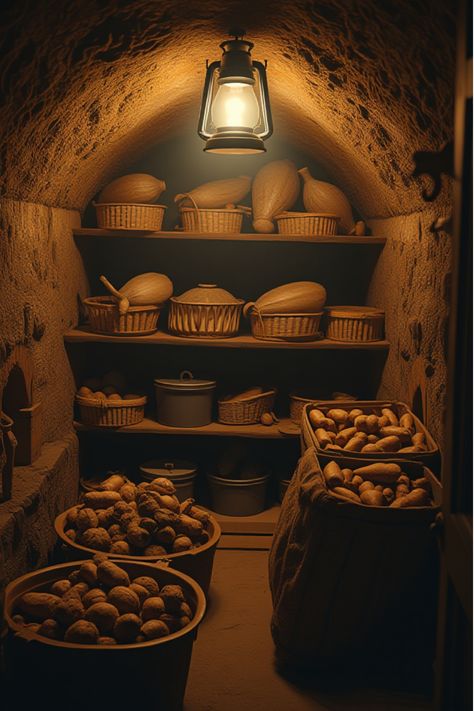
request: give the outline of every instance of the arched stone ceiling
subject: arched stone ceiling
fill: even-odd
[[[452,136],[455,17],[444,0],[255,0],[248,2],[213,0],[144,0],[107,2],[99,0],[16,0],[2,14],[0,126],[3,133],[1,148],[1,192],[4,196],[50,205],[82,209],[102,185],[116,175],[150,145],[195,127],[207,58],[219,58],[219,43],[233,24],[244,26],[250,39],[255,42],[254,58],[269,60],[268,75],[276,130],[327,167],[364,217],[409,213],[421,207],[420,182],[410,178],[414,150],[439,150]]]

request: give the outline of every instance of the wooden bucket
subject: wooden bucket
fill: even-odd
[[[135,707],[138,698],[142,707],[160,711],[181,711],[194,641],[205,611],[206,605],[204,593],[195,581],[179,572],[165,567],[137,561],[120,561],[120,565],[133,577],[144,575],[154,578],[159,585],[180,584],[194,611],[194,617],[189,625],[167,637],[136,644],[123,644],[114,646],[82,645],[53,640],[30,634],[12,620],[17,598],[28,591],[44,591],[55,581],[66,577],[81,564],[80,560],[42,569],[16,579],[7,586],[5,596],[5,617],[9,630],[5,647],[5,655],[8,686],[11,690],[11,705],[6,704],[6,708],[43,708],[53,710],[81,711],[85,708],[122,709]]]
[[[121,563],[131,561],[139,563],[147,563],[151,564],[163,561],[169,563],[170,567],[183,573],[195,580],[207,595],[210,584],[215,553],[221,534],[221,529],[216,519],[210,515],[207,530],[210,536],[208,541],[198,548],[178,553],[167,554],[166,556],[144,556],[120,555],[113,553],[104,553],[109,557]],[[57,535],[65,550],[66,560],[88,559],[92,557],[99,551],[84,546],[72,540],[65,535],[65,525],[67,516],[71,508],[62,513],[55,519],[54,526]]]

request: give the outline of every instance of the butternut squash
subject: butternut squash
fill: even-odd
[[[300,183],[297,171],[293,162],[289,160],[278,160],[269,163],[261,168],[255,176],[252,187],[253,227],[257,232],[270,233],[274,231],[274,217],[281,212],[288,210],[294,205],[300,190]]]
[[[336,186],[326,182],[317,180],[312,177],[307,167],[298,170],[304,181],[303,194],[303,202],[307,212],[320,213],[332,213],[339,216],[341,230],[343,234],[349,234],[353,228],[354,224],[352,209],[347,198],[341,190]]]
[[[117,178],[107,185],[100,193],[98,199],[98,203],[129,203],[148,204],[156,202],[160,195],[166,188],[165,182],[147,174],[141,173],[133,173]]]
[[[236,178],[224,179],[208,182],[201,185],[186,193],[177,194],[173,200],[181,206],[189,206],[201,208],[216,209],[223,208],[230,204],[237,204],[247,195],[250,190],[252,180],[249,176],[243,175]]]

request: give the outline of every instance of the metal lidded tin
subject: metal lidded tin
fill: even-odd
[[[212,400],[216,385],[216,381],[195,379],[190,371],[181,371],[179,379],[154,379],[157,407],[157,420],[162,424],[172,427],[196,427],[208,425],[212,422]]]

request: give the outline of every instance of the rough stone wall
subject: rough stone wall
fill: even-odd
[[[391,345],[379,390],[380,397],[400,399],[411,405],[416,389],[420,387],[425,422],[440,446],[443,447],[447,367],[448,322],[451,272],[451,241],[449,233],[429,229],[438,215],[435,207],[424,211],[403,216],[371,221],[373,233],[387,236],[387,243],[379,259],[373,275],[368,297],[368,303],[385,309],[386,329]]]
[[[421,208],[420,181],[410,179],[414,149],[438,150],[451,137],[454,25],[452,4],[437,0],[293,0],[289,2],[233,0],[223,3],[219,0],[135,0],[131,3],[105,3],[96,1],[18,0],[3,13],[4,39],[0,53],[3,96],[0,104],[2,193],[8,197],[57,206],[82,209],[103,184],[138,156],[150,144],[183,130],[195,130],[206,60],[220,57],[218,46],[232,25],[243,26],[255,44],[254,57],[269,60],[268,76],[277,130],[326,165],[363,215],[369,217],[409,213]]]
[[[81,224],[78,212],[4,199],[0,204],[0,304],[0,363],[4,362],[17,344],[23,344],[31,349],[33,357],[33,402],[42,401],[43,439],[47,441],[58,439],[71,430],[74,384],[63,341],[63,332],[77,323],[78,305],[78,294],[85,296],[87,292],[87,281],[80,256],[73,239],[72,228]],[[0,391],[5,383],[0,383]]]
[[[73,505],[77,501],[78,479],[78,443],[75,435],[70,434],[63,439],[45,445],[41,455],[32,467],[16,467],[13,489],[13,499],[0,507],[0,614],[4,588],[7,583],[35,567],[45,566],[48,562],[48,556],[56,540],[53,524],[58,513]]]

